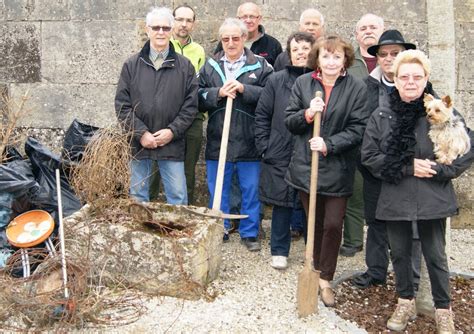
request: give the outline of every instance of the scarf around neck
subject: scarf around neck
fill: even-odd
[[[396,184],[400,183],[403,176],[403,171],[406,166],[412,165],[415,154],[416,139],[415,132],[416,123],[420,117],[424,117],[426,114],[423,101],[423,95],[417,99],[408,103],[401,100],[398,90],[394,90],[390,95],[390,103],[391,109],[396,115],[394,124],[391,133],[388,138],[387,145],[387,149],[381,174],[386,182]]]

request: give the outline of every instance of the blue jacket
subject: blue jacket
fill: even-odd
[[[228,162],[261,160],[255,145],[255,110],[261,93],[269,76],[274,71],[264,58],[255,55],[245,47],[247,60],[235,78],[245,86],[243,94],[238,93],[233,104],[227,155]],[[218,97],[218,92],[226,80],[224,67],[221,59],[225,52],[221,51],[207,61],[204,67],[199,71],[199,111],[208,112],[207,141],[205,156],[207,160],[218,160],[219,156],[225,111],[226,99]]]

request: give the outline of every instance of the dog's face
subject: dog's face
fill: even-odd
[[[430,94],[425,94],[424,99],[424,105],[426,109],[427,117],[428,121],[432,124],[441,124],[447,122],[452,116],[452,102],[450,96],[445,96],[441,99],[436,99]]]

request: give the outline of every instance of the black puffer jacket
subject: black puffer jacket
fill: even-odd
[[[256,55],[263,57],[267,60],[267,62],[273,66],[278,56],[282,52],[282,48],[280,43],[277,39],[270,35],[266,33],[263,26],[259,24],[258,31],[262,36],[257,40],[253,42],[249,50]],[[220,53],[223,49],[220,41],[214,51],[214,54]]]
[[[258,152],[262,157],[259,192],[260,200],[264,203],[287,207],[294,207],[294,189],[285,183],[284,179],[291,157],[294,139],[292,134],[287,129],[284,122],[285,118],[285,110],[288,105],[290,95],[292,87],[297,77],[312,70],[302,67],[287,66],[287,68],[271,76],[262,92],[256,111],[255,128],[255,139]]]
[[[341,197],[350,196],[353,190],[353,183],[356,164],[357,148],[360,144],[368,117],[365,107],[366,95],[366,86],[363,81],[350,75],[344,75],[337,79],[322,118],[320,134],[327,146],[327,156],[319,155],[318,186],[318,194]],[[315,72],[299,76],[293,87],[288,108],[286,110],[286,118],[285,122],[289,130],[296,136],[292,157],[285,180],[292,186],[309,194],[311,167],[311,150],[308,142],[313,132],[313,125],[307,123],[304,115],[317,91],[322,91],[324,96],[324,90],[320,81],[315,78]]]
[[[123,122],[124,127],[132,133],[132,153],[136,159],[184,160],[185,145],[184,134],[193,121],[198,111],[198,101],[197,94],[198,86],[194,68],[189,60],[175,52],[171,42],[168,56],[159,70],[155,70],[149,57],[150,45],[148,41],[140,52],[130,57],[123,65],[115,97],[115,108],[119,121]],[[165,146],[154,149],[146,149],[141,146],[140,139],[147,130],[151,133],[168,127],[174,134],[173,140]]]
[[[358,167],[360,172],[363,177],[364,216],[367,222],[371,222],[375,220],[376,209],[381,187],[381,180],[373,176],[367,168],[360,163],[360,159],[358,159]],[[378,65],[366,79],[367,89],[367,99],[366,106],[367,110],[370,114],[374,111],[381,105],[388,105],[389,95],[388,91],[382,83],[381,80],[383,74],[381,69]]]
[[[264,58],[256,56],[249,50],[245,48],[247,60],[239,72],[236,79],[245,86],[242,94],[238,93],[233,102],[232,114],[226,161],[250,161],[261,160],[255,145],[255,110],[263,88],[273,70]],[[225,111],[226,99],[218,97],[218,92],[226,78],[221,57],[225,55],[223,51],[209,59],[200,71],[199,78],[199,107],[201,111],[208,111],[207,141],[205,157],[210,160],[218,160],[219,156]]]
[[[432,178],[419,178],[414,176],[413,163],[401,166],[400,170],[404,173],[401,180],[398,184],[393,184],[391,180],[384,180],[382,170],[387,164],[386,156],[389,138],[398,116],[392,109],[392,100],[390,106],[380,106],[370,117],[364,136],[361,153],[362,157],[362,164],[367,167],[372,174],[382,180],[382,187],[377,206],[376,219],[391,221],[413,221],[446,218],[457,213],[456,197],[451,180],[457,177],[470,166],[474,158],[474,150],[471,145],[471,152],[455,160],[452,165],[436,164],[433,168],[438,173]],[[418,117],[414,129],[416,141],[414,149],[414,158],[434,160],[433,145],[428,136],[429,124],[425,117]],[[473,133],[470,132],[471,143],[473,140]],[[424,113],[424,108],[420,107],[420,113]]]

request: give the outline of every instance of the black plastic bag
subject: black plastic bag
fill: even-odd
[[[90,125],[79,122],[77,119],[74,119],[67,131],[65,135],[64,140],[62,155],[63,159],[68,160],[72,162],[79,162],[82,158],[85,148],[95,133],[100,128]]]
[[[26,198],[28,199],[35,196],[40,187],[36,181],[32,172],[30,163],[26,160],[15,160],[4,164],[0,165],[0,229],[8,224],[15,209],[13,207],[17,207],[16,202],[18,197]]]
[[[21,196],[28,193],[32,195],[39,190],[39,186],[35,179],[30,162],[27,160],[13,160],[13,161],[0,165],[0,193],[9,193],[17,197]]]
[[[81,208],[81,203],[72,190],[64,173],[59,156],[50,151],[33,138],[28,138],[25,144],[25,151],[29,158],[31,163],[34,176],[40,187],[39,191],[31,198],[33,206],[38,209],[42,209],[48,212],[52,215],[57,223],[58,219],[57,213],[58,209],[55,170],[60,169],[60,180],[62,199],[63,215],[67,216],[75,212]]]
[[[24,159],[20,152],[14,147],[9,145],[8,144],[5,148],[4,155],[4,161],[22,160]]]

